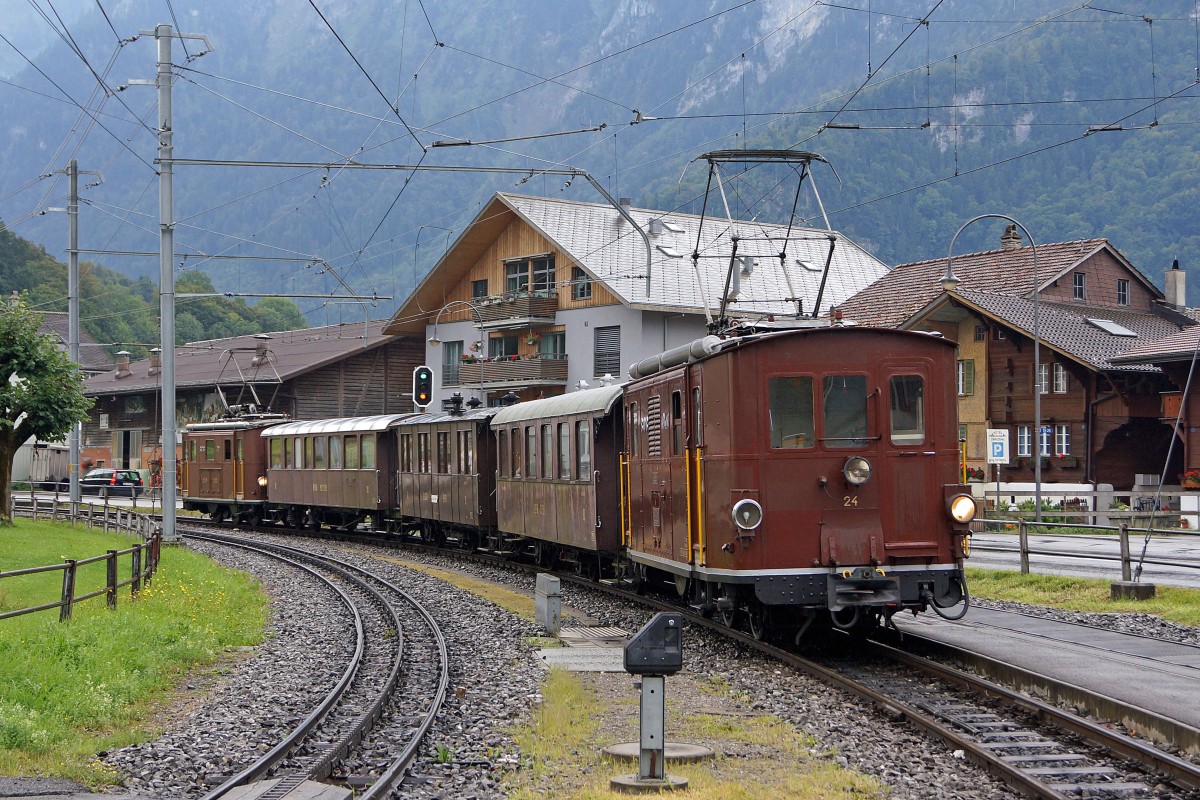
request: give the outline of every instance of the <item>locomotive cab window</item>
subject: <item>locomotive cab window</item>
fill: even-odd
[[[896,375],[889,380],[890,408],[890,435],[892,443],[898,445],[918,445],[925,442],[924,379],[918,375]]]
[[[210,440],[205,440],[205,461],[216,461],[216,445],[215,440],[208,439]]]
[[[232,440],[228,439],[223,440],[224,446],[224,460],[228,461],[232,459]]]
[[[823,443],[826,447],[837,448],[864,447],[867,443],[867,394],[866,377],[861,375],[830,375],[823,378],[822,397],[823,425]]]
[[[812,448],[815,442],[814,430],[813,379],[809,376],[772,377],[768,381],[769,414],[770,420],[770,447],[775,448]]]

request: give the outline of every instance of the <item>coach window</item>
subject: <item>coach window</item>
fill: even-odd
[[[216,461],[216,445],[215,440],[205,440],[205,461]]]
[[[542,465],[541,476],[545,479],[553,478],[555,461],[554,456],[554,442],[552,426],[548,424],[541,425]]]
[[[591,471],[590,420],[581,420],[576,422],[576,480],[589,480]]]
[[[920,375],[897,375],[890,378],[890,429],[891,443],[899,445],[922,445],[925,439],[924,382]]]
[[[627,429],[629,432],[630,452],[630,456],[634,458],[638,457],[639,453],[639,446],[640,428],[638,422],[638,407],[636,402],[632,402],[629,406]]]
[[[272,469],[281,469],[283,461],[283,443],[281,439],[276,438],[270,440],[269,450],[270,454],[270,465]]]
[[[426,473],[430,473],[430,454],[429,437],[428,433],[418,433],[417,438],[417,472]]]
[[[509,457],[507,431],[501,430],[497,430],[497,469],[499,477],[508,477],[509,473]]]
[[[562,480],[571,480],[571,459],[570,455],[571,435],[571,427],[569,423],[563,422],[558,423],[558,477]]]
[[[521,478],[522,472],[522,445],[519,428],[511,428],[510,443],[512,449],[511,456],[511,466],[510,477],[517,479]]]
[[[304,467],[303,455],[304,451],[303,441],[302,437],[296,437],[293,439],[294,467],[300,469]]]
[[[314,437],[306,436],[304,439],[304,468],[309,469],[314,468]]]
[[[412,435],[407,433],[400,436],[400,468],[402,472],[409,473],[413,472],[412,449]]]
[[[683,423],[682,392],[677,390],[673,392],[671,397],[672,407],[672,441],[673,455],[679,456],[683,454]]]
[[[342,437],[337,435],[329,436],[329,468],[339,470],[343,468],[342,447]]]
[[[525,454],[526,460],[526,476],[529,480],[537,478],[536,455],[538,451],[537,444],[537,429],[535,425],[530,425],[525,428],[526,438]]]
[[[360,451],[360,461],[362,469],[376,469],[376,438],[374,434],[363,435],[361,440]]]
[[[826,447],[835,448],[864,447],[867,443],[867,402],[866,377],[861,375],[829,375],[823,378],[822,396],[823,418],[823,443]]]
[[[790,376],[786,377],[773,377],[768,380],[768,395],[770,426],[770,444],[771,448],[804,449],[814,447],[814,431],[813,380],[810,376]]]
[[[344,448],[344,460],[346,469],[356,470],[360,468],[359,447],[359,437],[355,435],[349,435],[345,437]]]
[[[318,469],[323,469],[327,468],[328,436],[314,436],[313,439],[313,451],[314,455],[313,468]]]
[[[458,462],[458,470],[459,474],[468,475],[475,475],[474,461],[473,432],[469,430],[462,430],[457,432]]]
[[[437,472],[440,474],[450,474],[450,439],[448,431],[439,431],[436,435],[437,450],[436,457]]]
[[[290,468],[293,463],[294,455],[293,440],[289,437],[280,437],[272,440],[281,442],[283,449],[283,462],[281,466],[285,468]]]

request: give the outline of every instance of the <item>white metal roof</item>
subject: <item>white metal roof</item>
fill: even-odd
[[[376,432],[387,429],[392,423],[411,415],[407,414],[392,414],[361,417],[338,418],[310,421],[303,421],[279,425],[264,431],[263,436],[288,436],[327,433],[343,433]]]
[[[518,214],[564,250],[581,267],[632,307],[687,310],[718,309],[724,289],[734,235],[738,236],[738,256],[752,259],[748,274],[740,274],[740,293],[729,309],[736,314],[795,314],[797,299],[803,301],[805,313],[813,313],[831,243],[835,243],[829,273],[820,304],[822,313],[846,300],[888,272],[888,267],[838,232],[793,226],[786,242],[786,261],[781,265],[779,256],[789,229],[783,225],[728,220],[709,216],[701,227],[700,216],[631,208],[628,213],[648,232],[651,218],[670,223],[657,235],[650,236],[651,248],[649,292],[646,277],[646,248],[643,240],[611,205],[501,193],[497,196]],[[693,265],[692,251],[699,251],[701,258]],[[681,257],[671,258],[664,251],[679,253]]]
[[[513,422],[587,413],[607,413],[621,395],[623,387],[619,384],[605,387],[577,391],[550,398],[519,403],[502,409],[493,417],[492,426],[499,426]]]

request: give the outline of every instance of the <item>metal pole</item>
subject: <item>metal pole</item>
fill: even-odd
[[[158,56],[156,82],[158,97],[158,125],[160,168],[160,333],[162,355],[161,414],[162,454],[162,514],[163,540],[170,542],[176,541],[176,477],[175,318],[173,228],[173,192],[172,63],[172,43],[173,31],[170,25],[160,24],[155,29]]]
[[[68,351],[71,361],[78,366],[79,362],[79,284],[78,219],[78,164],[73,158],[68,164],[69,194],[67,210],[69,226],[68,267]],[[68,433],[69,465],[69,495],[72,503],[78,503],[81,499],[80,474],[81,422],[74,422]]]

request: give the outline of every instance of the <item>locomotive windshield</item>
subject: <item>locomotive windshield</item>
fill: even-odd
[[[837,448],[864,447],[867,443],[867,377],[860,375],[830,375],[823,378],[823,443],[828,447]]]
[[[924,379],[918,375],[901,375],[892,377],[889,382],[890,390],[891,443],[901,445],[910,445],[921,444],[925,441]]]
[[[768,379],[768,391],[770,423],[770,446],[774,448],[811,448],[814,442],[813,379],[806,376],[796,377],[776,377]]]

